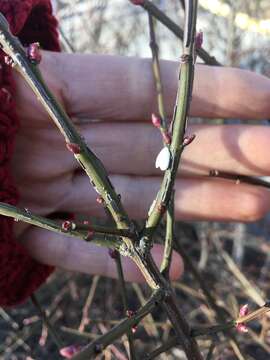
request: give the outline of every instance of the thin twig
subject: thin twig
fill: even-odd
[[[142,4],[138,4],[145,8],[148,12],[166,27],[175,35],[180,39],[183,40],[184,36],[184,31],[176,24],[163,12],[156,6],[155,7],[154,3],[148,0],[142,0]],[[221,66],[221,64],[217,61],[215,57],[210,55],[202,48],[198,50],[198,54],[201,59],[207,64],[210,65]]]
[[[55,344],[57,345],[58,349],[61,349],[63,346],[63,344],[61,340],[53,326],[50,321],[46,313],[42,308],[36,296],[36,295],[32,294],[31,297],[32,302],[39,313],[45,326],[46,326]]]
[[[159,347],[150,353],[146,355],[143,359],[144,360],[151,360],[155,358],[161,354],[167,351],[168,351],[174,347],[178,345],[179,345],[179,339],[176,337],[174,337],[167,340],[167,342],[163,344]]]
[[[142,319],[148,314],[153,311],[156,306],[160,303],[163,297],[163,291],[159,290],[153,292],[153,294],[146,304],[142,307],[132,316],[122,321],[114,327],[107,333],[101,336],[92,342],[88,345],[79,353],[72,358],[72,360],[82,360],[89,359],[91,356],[96,355],[101,352],[109,345],[118,338],[124,334],[133,326],[137,325],[140,321]]]
[[[212,170],[209,172],[209,176],[212,177],[225,179],[232,180],[236,182],[236,184],[242,183],[246,183],[252,185],[264,187],[270,189],[270,182],[257,177],[255,177],[244,175],[234,174],[221,171],[217,170]]]
[[[82,316],[81,321],[79,327],[79,331],[84,331],[85,326],[88,324],[89,314],[89,310],[93,301],[96,290],[100,276],[97,275],[92,278],[92,283],[84,306],[82,312]]]
[[[154,20],[151,14],[149,12],[148,14],[148,18],[150,38],[150,46],[152,54],[152,70],[155,82],[156,92],[157,96],[157,100],[158,110],[161,121],[161,131],[166,132],[168,131],[168,127],[165,109],[162,84],[161,77],[161,75],[159,59],[159,49],[156,41],[155,28]]]
[[[115,260],[117,268],[118,279],[120,287],[121,294],[123,305],[125,315],[128,315],[128,302],[126,286],[122,265],[120,254],[117,251],[115,258]],[[134,345],[134,337],[132,332],[132,328],[127,331],[128,343],[129,341],[130,359],[132,360],[136,360],[136,355]]]

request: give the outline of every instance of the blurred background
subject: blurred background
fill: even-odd
[[[178,223],[176,232],[188,254],[197,266],[209,289],[219,305],[229,311],[232,317],[236,316],[238,305],[248,303],[254,308],[270,296],[269,272],[270,268],[269,243],[270,217],[266,216],[263,220],[251,225],[212,223]],[[63,50],[70,51],[150,57],[147,15],[141,7],[132,5],[128,0],[54,0],[53,4],[56,16],[59,20]],[[224,65],[250,69],[270,77],[270,0],[199,0],[198,29],[204,32],[204,47]],[[105,332],[123,316],[118,283],[112,280],[64,272],[58,270],[37,293],[37,297],[66,345],[77,343],[83,344]],[[31,360],[60,359],[58,350],[44,326],[36,309],[30,301],[18,308],[6,310],[0,308],[0,359],[26,359]],[[238,347],[222,335],[219,335],[218,344],[212,357],[217,360],[250,359],[265,360],[270,359],[270,325],[269,318],[265,317],[262,321],[253,323],[248,334],[237,336]],[[215,324],[217,320],[206,299],[198,283],[187,269],[183,279],[175,284],[180,305],[192,325]],[[136,333],[136,348],[139,354],[138,359],[159,345],[171,336],[170,326],[160,313],[147,317]],[[157,25],[157,36],[161,58],[174,60],[178,60],[181,53],[181,42],[162,25]],[[154,0],[153,2],[178,24],[183,25],[184,14],[181,0]],[[150,293],[144,285],[128,284],[130,308],[136,309],[146,300]],[[108,348],[98,359],[127,359],[127,341],[125,337]],[[158,357],[158,359],[186,359],[180,347]],[[209,339],[201,338],[199,344],[205,356],[210,346]],[[164,231],[163,224],[159,231],[160,239]],[[207,119],[193,119],[193,121],[207,121]],[[225,122],[238,122],[237,118]]]

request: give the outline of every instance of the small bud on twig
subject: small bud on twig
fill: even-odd
[[[61,349],[60,349],[59,353],[65,358],[70,359],[77,353],[82,350],[83,347],[80,345],[72,345],[65,347]]]
[[[14,66],[14,62],[10,56],[6,55],[4,57],[4,61],[6,65],[10,66]]]
[[[195,42],[195,46],[197,50],[201,49],[202,48],[203,40],[203,33],[204,32],[200,31],[196,34]]]
[[[68,221],[64,221],[62,224],[62,229],[65,231],[75,230],[76,228],[76,224],[74,222]]]
[[[182,146],[185,147],[192,143],[196,136],[197,135],[193,134],[190,136],[185,136],[183,140]]]
[[[161,126],[161,121],[160,117],[156,116],[153,112],[152,117],[152,123],[155,127],[160,128]]]
[[[170,145],[171,143],[171,135],[167,132],[162,132],[162,136],[165,144]]]
[[[137,330],[137,326],[133,325],[135,326],[132,326],[131,330],[133,334],[135,334]]]
[[[104,199],[100,196],[99,195],[96,199],[96,202],[101,205],[102,204],[104,203]]]
[[[160,203],[157,208],[159,212],[159,213],[164,214],[166,210],[166,206],[162,203]]]
[[[42,58],[40,50],[40,44],[37,42],[30,44],[28,48],[27,49],[27,54],[28,58],[31,62],[31,63],[35,64],[35,65],[40,63]]]
[[[117,259],[118,255],[118,251],[114,249],[109,249],[108,254],[109,252],[110,257],[113,259]]]
[[[219,171],[215,169],[214,170],[210,170],[209,172],[209,176],[216,177],[214,176],[219,176]]]
[[[81,149],[79,145],[74,143],[68,143],[67,141],[66,145],[67,149],[73,153],[74,154],[79,154],[81,151]]]
[[[131,0],[129,1],[135,5],[141,5],[141,7],[144,3],[144,0]]]
[[[248,304],[246,304],[242,306],[239,311],[239,317],[241,321],[241,317],[248,315],[249,311],[249,309]],[[236,329],[238,332],[247,333],[248,331],[248,329],[245,323],[238,322],[236,325]]]

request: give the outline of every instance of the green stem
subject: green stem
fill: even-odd
[[[173,248],[174,228],[174,191],[172,191],[172,197],[167,210],[166,217],[166,234],[164,252],[162,261],[160,269],[161,273],[163,274],[165,278],[169,279],[169,273],[171,262]]]
[[[97,192],[103,199],[113,218],[116,223],[118,228],[129,229],[132,225],[123,207],[119,197],[109,179],[103,165],[93,152],[89,148],[64,110],[58,103],[55,98],[46,85],[38,68],[37,64],[31,63],[28,59],[25,50],[18,39],[10,33],[8,24],[4,16],[0,14],[0,42],[4,52],[12,58],[16,70],[18,70],[28,83],[40,101],[63,135],[67,144],[75,145],[76,151],[73,152],[76,159],[85,171]]]
[[[14,218],[16,222],[17,221],[23,221],[26,223],[37,226],[41,228],[61,234],[83,239],[83,240],[88,241],[88,231],[83,232],[83,231],[74,230],[64,231],[61,225],[53,220],[31,213],[28,209],[21,209],[11,205],[4,203],[0,202],[0,215]],[[114,236],[107,236],[95,234],[90,240],[95,244],[101,246],[105,246],[110,248],[119,249],[121,245],[121,241]]]
[[[128,331],[133,326],[137,325],[141,320],[155,309],[158,304],[162,301],[163,295],[163,290],[156,290],[153,294],[147,303],[137,311],[135,315],[122,321],[114,327],[107,333],[101,336],[97,339],[93,341],[87,346],[78,354],[73,357],[72,360],[84,360],[88,359],[102,351],[109,345]]]
[[[183,46],[182,63],[179,72],[178,90],[172,123],[172,141],[170,147],[170,153],[171,157],[170,164],[164,175],[161,187],[158,193],[153,207],[148,216],[143,234],[144,236],[141,242],[144,249],[148,249],[150,248],[144,245],[151,243],[152,236],[162,217],[162,213],[161,208],[167,208],[170,199],[176,176],[181,156],[184,148],[183,143],[185,130],[187,122],[187,116],[189,109],[191,98],[194,74],[194,43],[196,26],[197,6],[197,0],[188,2],[185,24],[186,31]]]
[[[104,226],[92,224],[85,224],[75,223],[76,229],[78,230],[87,231],[91,231],[94,233],[106,234],[111,235],[115,235],[121,237],[123,237],[136,238],[136,234],[135,234],[130,231],[125,229],[121,229],[113,228],[108,226]]]

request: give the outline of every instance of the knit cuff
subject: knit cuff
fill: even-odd
[[[53,270],[53,267],[43,265],[32,259],[23,246],[16,241],[13,234],[13,219],[2,216],[0,216],[0,306],[10,306],[18,304],[22,302],[26,299],[43,283]],[[43,49],[55,51],[60,51],[57,29],[57,22],[52,13],[52,8],[49,0],[0,0],[0,12],[5,16],[9,23],[11,32],[19,38],[24,46],[26,46],[33,42],[39,42]],[[19,120],[16,114],[15,91],[15,87],[12,75],[11,68],[5,64],[5,54],[0,50],[0,201],[15,205],[18,203],[19,197],[12,178],[10,168],[10,160],[13,153],[15,135],[19,125]]]

